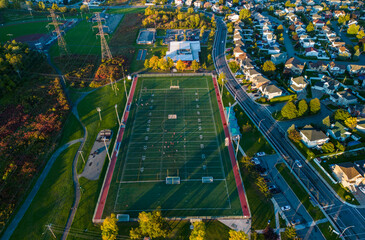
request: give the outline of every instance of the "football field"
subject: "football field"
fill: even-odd
[[[131,112],[127,123],[124,137],[114,172],[113,177],[103,216],[109,215],[111,212],[129,214],[134,217],[141,211],[150,211],[158,208],[162,210],[166,216],[174,217],[193,216],[237,216],[242,215],[228,152],[224,144],[223,126],[219,115],[217,101],[211,77],[192,77],[176,77],[170,78],[144,77],[138,79],[134,100],[131,106]]]

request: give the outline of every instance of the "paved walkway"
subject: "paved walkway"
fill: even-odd
[[[32,190],[13,219],[12,220],[1,239],[2,240],[6,240],[10,239],[11,236],[15,230],[31,204],[39,189],[43,183],[50,170],[58,156],[66,149],[70,146],[72,145],[83,141],[83,137],[69,142],[65,144],[56,150],[51,157],[47,163]]]

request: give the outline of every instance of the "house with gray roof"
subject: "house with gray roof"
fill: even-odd
[[[308,83],[305,77],[301,76],[297,77],[294,78],[292,76],[290,82],[290,87],[293,91],[298,92],[299,92],[303,91],[306,87]]]
[[[332,125],[330,129],[327,130],[327,133],[331,136],[337,140],[341,141],[345,141],[347,138],[351,136],[351,133],[347,131],[347,128],[339,122],[337,120],[336,123]]]

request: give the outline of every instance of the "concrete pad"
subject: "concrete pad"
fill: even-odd
[[[223,224],[236,231],[242,231],[248,234],[250,233],[251,225],[251,220],[249,219],[220,219],[219,221],[223,223]]]

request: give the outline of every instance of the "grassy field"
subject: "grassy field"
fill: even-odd
[[[60,238],[62,234],[62,229],[67,221],[68,215],[74,199],[74,191],[72,177],[72,170],[71,166],[80,143],[77,143],[62,152],[55,162],[44,182],[26,213],[19,224],[11,239],[40,239],[44,236],[44,239],[51,239],[52,237],[50,232],[46,230],[45,225],[52,224],[54,228],[57,237]]]
[[[310,196],[309,195],[303,187],[298,181],[290,172],[290,171],[286,166],[284,163],[281,163],[276,166],[278,170],[288,184],[291,188],[298,198],[299,200],[307,210],[310,215],[311,215],[314,221],[319,220],[325,218],[324,214],[323,214],[319,208],[320,207],[314,207],[311,203],[309,198]]]
[[[239,204],[234,179],[232,175],[230,160],[224,147],[224,135],[213,88],[213,84],[210,77],[181,77],[177,78],[139,78],[135,99],[144,99],[143,102],[149,102],[150,94],[138,91],[145,87],[154,94],[154,99],[150,128],[149,139],[145,140],[145,130],[143,123],[149,116],[149,106],[140,104],[137,110],[133,102],[130,118],[127,124],[125,136],[121,149],[123,153],[119,155],[113,180],[109,193],[104,215],[109,215],[110,212],[127,213],[135,216],[139,211],[156,209],[159,205],[167,216],[215,216],[238,215],[242,214]],[[165,185],[164,180],[167,173],[171,176],[180,176],[182,181],[180,185]],[[201,176],[214,176],[216,180],[227,178],[228,182],[220,180],[210,184],[201,184]],[[179,80],[179,84],[183,91],[177,89],[171,92],[169,88],[171,79]],[[161,148],[166,154],[159,152],[160,147],[153,147],[153,143],[161,147],[159,135],[152,134],[163,134],[161,128],[167,130],[163,137],[165,142]],[[177,120],[164,121],[170,111],[178,115]],[[140,155],[143,151],[144,144],[148,146],[146,150],[146,158],[142,164]],[[144,172],[140,173],[139,168],[135,168],[135,162],[140,162],[143,166]],[[196,111],[196,96],[199,96],[199,117]],[[198,117],[203,121],[202,130],[198,129]],[[123,183],[119,186],[119,180],[126,181],[137,181],[132,183]],[[156,163],[162,164],[160,169],[153,168]],[[160,118],[161,111],[166,111],[165,117]],[[140,180],[153,180],[154,182],[145,183]],[[161,95],[161,90],[154,89],[169,89]],[[203,135],[205,140],[199,140],[199,134]],[[205,143],[202,150],[200,143]],[[203,153],[207,157],[202,160]],[[217,129],[218,135],[213,135]],[[157,175],[159,180],[154,181]],[[162,157],[164,163],[160,162]],[[218,153],[223,150],[223,154]],[[198,95],[194,95],[198,91]]]
[[[50,31],[45,27],[47,26],[49,22],[47,21],[41,21],[39,22],[31,22],[27,23],[13,24],[0,27],[0,42],[5,42],[18,37],[37,33],[47,33]],[[12,34],[12,36],[8,36],[8,34]]]

